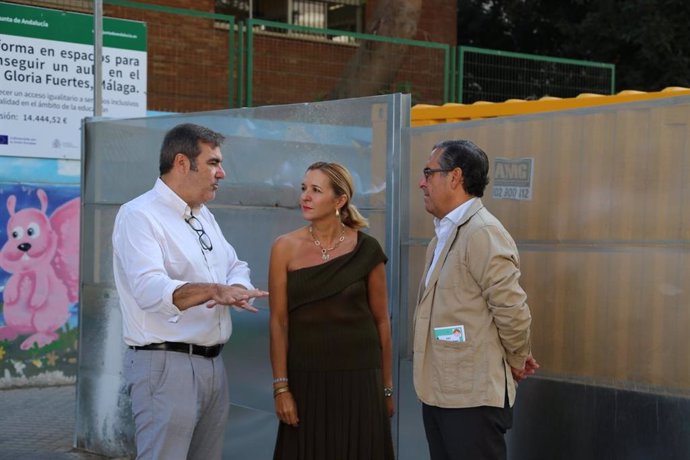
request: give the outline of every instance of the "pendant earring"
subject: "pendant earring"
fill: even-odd
[[[338,208],[337,207],[335,213],[336,217],[340,217],[340,212]]]

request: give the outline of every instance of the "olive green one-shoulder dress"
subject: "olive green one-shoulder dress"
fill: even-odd
[[[289,385],[298,407],[299,426],[295,428],[280,422],[273,460],[390,460],[394,458],[389,419],[387,415],[382,380],[382,357],[379,337],[368,303],[367,279],[373,268],[387,259],[376,239],[359,231],[356,247],[352,252],[332,259],[322,264],[288,272],[288,371]]]

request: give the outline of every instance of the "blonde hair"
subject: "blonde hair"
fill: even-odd
[[[345,195],[347,199],[346,203],[340,210],[340,219],[343,224],[356,230],[369,226],[367,219],[360,214],[355,205],[351,202],[354,192],[352,174],[342,165],[337,163],[321,162],[316,162],[308,167],[307,171],[314,170],[318,170],[324,173],[328,177],[335,194],[337,196]]]

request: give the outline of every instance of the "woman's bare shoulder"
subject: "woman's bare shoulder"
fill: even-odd
[[[282,252],[290,253],[294,251],[304,244],[305,240],[308,235],[306,228],[302,227],[279,236],[273,241],[272,249],[275,251],[278,250]]]

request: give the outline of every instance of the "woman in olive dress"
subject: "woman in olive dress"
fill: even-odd
[[[308,168],[303,179],[300,203],[305,226],[277,238],[272,247],[269,272],[271,357],[273,371],[275,408],[280,422],[273,460],[390,460],[394,458],[389,419],[393,415],[391,338],[384,264],[387,259],[377,240],[359,230],[369,225],[352,203],[353,181],[348,169],[336,163],[317,162]]]

